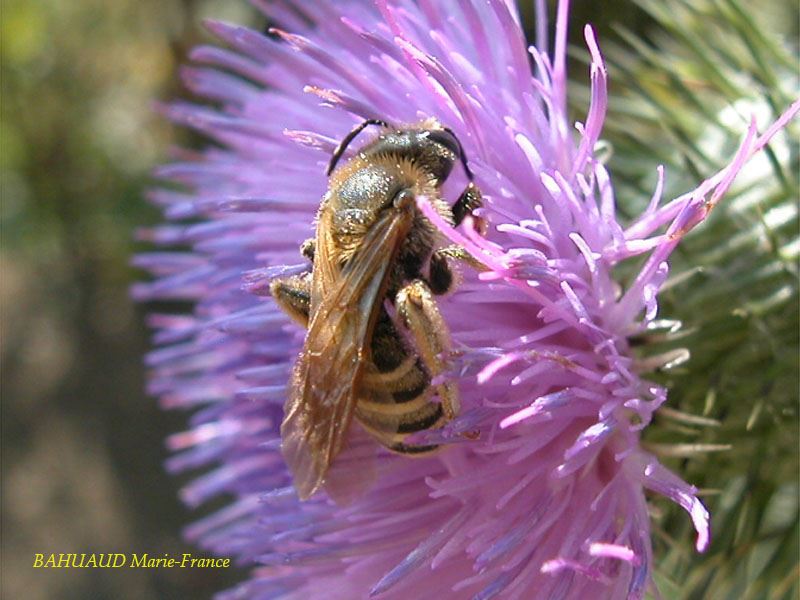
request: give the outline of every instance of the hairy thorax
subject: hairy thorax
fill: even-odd
[[[390,209],[395,198],[401,191],[408,190],[418,199],[423,198],[432,204],[445,220],[452,222],[452,214],[449,206],[441,199],[436,178],[425,172],[410,159],[391,155],[375,155],[367,157],[358,155],[333,174],[329,193],[321,209],[332,213],[333,235],[341,265],[345,265],[360,248],[364,237],[384,210]],[[410,229],[399,249],[389,281],[388,292],[396,291],[406,282],[418,276],[436,244],[437,230],[418,210],[414,208],[414,218]]]

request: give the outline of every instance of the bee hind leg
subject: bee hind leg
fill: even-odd
[[[308,325],[310,306],[311,272],[298,275],[273,279],[270,283],[270,293],[279,306],[283,310],[293,319],[305,327]]]
[[[419,357],[432,379],[444,373],[447,367],[447,354],[450,349],[450,340],[447,326],[440,312],[432,291],[425,281],[415,280],[401,289],[396,296],[397,313],[410,333]],[[435,388],[441,401],[444,422],[450,421],[458,414],[460,406],[457,387],[452,381],[436,384]]]

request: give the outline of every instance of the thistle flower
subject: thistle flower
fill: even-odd
[[[667,398],[667,390],[645,379],[647,372],[684,357],[681,352],[635,359],[630,343],[634,337],[659,326],[657,293],[668,277],[668,257],[682,238],[712,211],[744,163],[800,109],[798,102],[760,137],[754,122],[729,166],[682,196],[662,204],[663,169],[648,208],[628,224],[618,222],[611,179],[595,150],[601,134],[607,99],[605,66],[591,27],[583,32],[591,55],[591,101],[586,119],[572,127],[566,112],[566,41],[568,2],[559,2],[552,56],[543,1],[537,4],[537,41],[527,49],[514,6],[505,1],[255,2],[279,28],[268,35],[213,21],[207,27],[232,49],[202,46],[191,57],[203,66],[183,70],[186,86],[218,107],[177,102],[163,108],[170,119],[202,133],[218,144],[198,154],[184,152],[156,174],[176,186],[151,194],[171,223],[142,232],[149,242],[185,250],[150,253],[135,259],[158,278],[133,290],[137,298],[193,301],[193,313],[152,315],[158,349],[149,354],[150,390],[167,407],[194,409],[190,430],[170,437],[170,470],[207,469],[181,492],[192,507],[224,494],[234,498],[229,506],[190,527],[187,536],[209,550],[259,567],[230,597],[280,598],[438,598],[642,598],[651,581],[652,557],[645,489],[668,497],[688,511],[697,531],[697,550],[705,550],[709,540],[709,516],[692,487],[668,471],[639,445],[640,432]],[[298,245],[313,234],[313,217],[327,184],[323,167],[339,139],[363,118],[379,118],[398,124],[434,116],[461,138],[486,203],[480,215],[491,224],[486,238],[467,227],[452,229],[421,197],[417,205],[449,241],[462,245],[489,268],[480,274],[464,268],[460,287],[440,302],[454,342],[451,377],[459,383],[462,414],[442,429],[417,435],[417,441],[443,444],[443,451],[421,460],[382,454],[375,487],[348,507],[337,506],[322,495],[298,502],[280,452],[279,429],[288,376],[304,336],[267,297],[270,278],[308,268],[299,258]],[[614,266],[641,254],[647,257],[635,277],[623,287],[615,278]],[[444,185],[444,197],[456,198],[458,181]],[[341,469],[360,468],[342,459]]]

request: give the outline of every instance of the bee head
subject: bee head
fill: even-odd
[[[382,135],[374,145],[375,150],[401,156],[410,160],[419,166],[423,170],[441,182],[447,179],[457,161],[461,161],[468,178],[472,180],[472,173],[468,166],[463,148],[458,138],[452,130],[442,126],[434,120],[428,120],[417,127],[398,130]]]
[[[350,144],[367,126],[374,125],[384,128],[384,133],[361,149],[360,154],[363,158],[379,155],[387,155],[411,160],[427,173],[435,178],[440,184],[449,176],[456,160],[460,161],[469,180],[473,181],[473,175],[469,167],[463,147],[457,136],[450,128],[442,126],[436,118],[429,118],[413,126],[394,128],[384,121],[377,119],[368,119],[352,130],[342,141],[333,153],[327,169],[327,175],[331,175]]]
[[[452,130],[439,124],[435,119],[429,119],[414,126],[393,129],[387,126],[383,133],[372,142],[361,149],[360,154],[365,157],[384,155],[406,159],[414,163],[427,174],[433,176],[440,184],[446,180],[457,160],[461,162],[468,178],[472,181],[473,175],[469,168],[463,148],[458,138]],[[337,150],[337,154],[341,154],[341,150]]]

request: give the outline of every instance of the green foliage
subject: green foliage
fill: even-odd
[[[147,347],[144,320],[128,297],[128,285],[142,274],[128,265],[135,248],[134,228],[160,221],[159,211],[143,200],[152,167],[166,160],[170,148],[186,137],[153,110],[154,101],[172,99],[182,93],[176,71],[190,48],[203,40],[201,17],[229,15],[234,3],[249,12],[247,3],[227,0],[3,0],[0,15],[1,90],[0,117],[0,293],[2,332],[0,336],[0,395],[2,399],[3,511],[1,598],[203,598],[244,578],[235,568],[200,576],[187,570],[156,570],[146,577],[125,575],[122,570],[55,570],[48,573],[30,568],[33,553],[106,552],[176,553],[195,550],[180,539],[180,527],[191,519],[176,497],[179,484],[162,469],[166,453],[162,439],[186,425],[182,415],[164,414],[145,393],[141,358]]]
[[[658,377],[670,387],[669,409],[660,415],[644,440],[687,480],[705,491],[704,498],[712,513],[712,546],[704,556],[694,553],[692,525],[683,513],[666,502],[655,501],[657,581],[664,597],[692,599],[796,598],[798,594],[798,469],[798,256],[800,249],[798,222],[798,125],[796,121],[761,155],[750,162],[710,219],[688,236],[672,260],[670,289],[662,296],[660,317],[683,321],[682,333],[668,336],[648,352],[684,347],[691,351],[690,361]],[[729,162],[753,114],[762,132],[797,96],[798,82],[796,42],[797,5],[775,1],[746,5],[738,0],[637,0],[638,7],[652,19],[653,27],[635,33],[619,25],[615,42],[602,44],[610,65],[611,99],[606,137],[614,147],[611,168],[625,213],[640,213],[654,189],[656,163],[665,164],[667,175],[666,199],[691,189]]]

